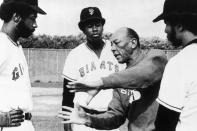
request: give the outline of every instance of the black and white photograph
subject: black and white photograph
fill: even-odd
[[[0,131],[196,131],[197,127],[197,63],[196,59],[197,53],[197,0],[55,0],[0,0],[0,24],[1,28],[0,33]]]

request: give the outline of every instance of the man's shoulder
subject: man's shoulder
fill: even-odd
[[[167,57],[164,51],[163,50],[155,49],[149,49],[147,53],[146,58],[148,60],[150,60],[157,63],[159,62],[162,63],[167,63],[168,59],[167,61]]]
[[[180,56],[189,56],[187,57],[195,56],[196,58],[197,50],[197,43],[193,43],[193,44],[187,46],[181,50],[178,54]]]
[[[162,58],[167,60],[167,56],[165,52],[163,50],[157,49],[149,49],[147,55],[148,58]]]
[[[1,42],[0,46],[1,48],[6,47],[7,47],[8,44],[6,44],[11,42],[8,38],[8,36],[1,32],[0,33],[0,44]]]
[[[86,47],[85,43],[83,43],[74,48],[69,52],[70,56],[72,53],[72,55],[76,54],[80,54],[80,52],[82,52],[88,48]]]
[[[7,36],[2,32],[0,32],[0,41],[8,41],[8,36]]]
[[[79,50],[83,48],[87,48],[86,45],[86,43],[82,43],[80,44],[74,48],[73,47],[72,51]]]
[[[149,49],[148,54],[150,56],[154,56],[152,57],[157,56],[164,56],[165,58],[166,55],[164,51],[159,49]]]

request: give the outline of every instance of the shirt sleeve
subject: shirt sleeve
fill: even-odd
[[[65,61],[64,67],[63,70],[62,77],[70,81],[74,81],[77,80],[78,75],[79,75],[78,73],[76,60],[77,58],[76,59],[76,54],[72,53],[74,52],[72,50],[68,55]]]
[[[132,89],[139,88],[145,88],[156,82],[160,81],[161,80],[164,69],[167,62],[167,59],[165,55],[157,55],[159,56],[148,57],[146,58],[136,65],[132,67],[125,69],[127,70],[120,71],[116,73],[112,74],[107,77],[102,78],[104,85],[104,89],[111,88],[134,88]]]
[[[63,78],[68,80],[69,81],[75,81],[79,79],[80,78],[80,74],[78,68],[79,65],[77,59],[79,59],[78,56],[79,52],[78,54],[75,50],[71,50],[66,59],[65,62],[62,75]],[[73,103],[77,103],[83,105],[87,105],[86,100],[87,98],[88,100],[88,93],[84,92],[76,92],[74,95]]]
[[[126,110],[122,105],[120,96],[118,91],[114,89],[112,101],[110,103],[108,107],[108,110],[104,113],[99,114],[95,115],[90,115],[90,118],[91,124],[87,126],[101,130],[109,130],[117,128],[125,122],[126,118]]]
[[[175,60],[172,58],[168,63],[165,69],[161,83],[159,94],[158,98],[157,99],[158,103],[169,109],[177,112],[181,112],[182,106],[183,106],[184,96],[184,88],[182,82],[183,81],[181,77],[181,64],[176,60]]]

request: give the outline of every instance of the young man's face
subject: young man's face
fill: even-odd
[[[33,13],[29,15],[25,18],[22,18],[17,27],[19,31],[20,35],[20,37],[26,38],[32,35],[35,30],[36,27],[37,29],[37,25],[36,21],[37,15],[36,13]]]
[[[84,28],[84,32],[88,40],[93,41],[97,41],[102,39],[103,27],[102,23],[100,22],[102,21],[94,21],[87,23]]]

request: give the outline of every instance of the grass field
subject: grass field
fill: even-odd
[[[36,131],[63,131],[63,126],[60,119],[56,118],[57,112],[61,109],[62,93],[62,84],[60,83],[55,84],[53,83],[45,83],[47,84],[41,83],[33,83],[32,86],[34,87],[32,87],[34,107],[33,113],[32,111],[33,116],[32,120]]]
[[[34,107],[33,113],[32,111],[33,116],[32,120],[36,131],[63,131],[63,126],[60,119],[56,118],[57,112],[61,109],[62,93],[62,83],[33,83],[32,86],[33,97]],[[126,126],[122,126],[121,129],[121,131],[127,131],[127,127]]]

